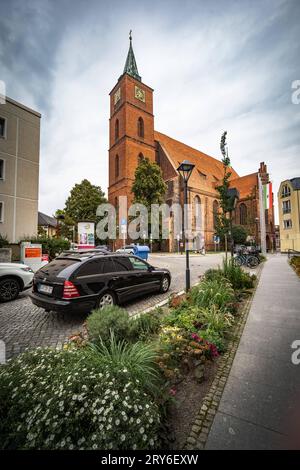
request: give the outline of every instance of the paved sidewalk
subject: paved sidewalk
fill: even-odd
[[[218,411],[213,422],[205,448],[210,449],[300,449],[300,365],[293,365],[291,359],[294,350],[290,347],[294,340],[300,340],[300,280],[288,264],[286,255],[271,255],[263,269],[260,280],[235,359],[221,399]]]

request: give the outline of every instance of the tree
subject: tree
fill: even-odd
[[[239,225],[233,225],[232,228],[232,236],[234,243],[239,244],[244,244],[246,241],[249,234],[247,230],[243,227]],[[225,237],[225,233],[220,230],[217,229],[217,233],[220,237],[220,241],[224,242]]]
[[[132,192],[134,195],[133,203],[140,203],[147,207],[149,216],[150,214],[152,204],[160,204],[163,202],[167,187],[163,179],[160,167],[155,163],[151,162],[146,158],[141,161],[136,169],[134,182],[132,186]],[[148,228],[148,232],[151,233],[151,223],[149,220]],[[159,223],[160,228],[159,230],[161,239],[161,220]]]
[[[220,197],[220,205],[222,212],[218,215],[216,231],[222,237],[224,237],[225,243],[225,247],[226,261],[227,259],[227,240],[228,234],[230,230],[230,221],[227,217],[227,213],[229,212],[230,208],[231,199],[229,193],[229,181],[231,174],[230,168],[231,164],[230,159],[228,155],[228,150],[226,141],[227,131],[222,134],[220,146],[221,152],[223,156],[222,160],[224,172],[222,184],[216,187]]]
[[[58,209],[55,213],[55,217],[57,220],[58,227],[57,228],[57,236],[60,237],[64,237],[70,240],[74,241],[75,229],[75,223],[73,219],[68,215],[65,212],[65,210]]]
[[[134,203],[140,203],[145,205],[149,209],[151,208],[151,204],[160,204],[163,202],[167,187],[163,179],[160,167],[155,163],[150,162],[149,159],[146,158],[141,161],[136,169],[134,182],[132,186],[132,192],[134,195]]]
[[[96,213],[98,205],[107,202],[105,195],[100,186],[92,185],[88,180],[84,179],[81,183],[75,185],[72,189],[68,198],[67,199],[65,204],[64,215],[70,219],[76,224],[78,222],[82,220],[97,221]]]

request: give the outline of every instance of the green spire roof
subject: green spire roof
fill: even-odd
[[[129,36],[130,42],[129,49],[124,69],[123,73],[126,73],[136,79],[140,81],[141,81],[141,76],[139,75],[133,50],[132,45],[132,34],[131,36],[132,31],[130,30]]]

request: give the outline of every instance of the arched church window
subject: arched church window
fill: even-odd
[[[194,198],[194,225],[196,230],[199,230],[203,228],[202,225],[202,221],[201,204],[201,200],[199,196],[197,194]]]
[[[216,200],[214,200],[213,205],[213,222],[214,230],[217,227],[218,223],[219,206],[219,202]]]
[[[138,164],[139,164],[144,160],[144,156],[143,153],[139,153],[138,158]]]
[[[115,122],[115,140],[118,140],[119,138],[119,122],[118,118]]]
[[[115,178],[118,178],[119,176],[119,164],[120,164],[119,160],[119,156],[117,155],[116,154],[115,163]]]
[[[138,136],[142,138],[144,138],[144,122],[142,118],[140,117],[139,117],[137,125]]]
[[[240,210],[239,208],[240,214],[240,224],[242,225],[246,225],[247,223],[247,208],[245,204],[243,203],[241,204],[240,205]]]

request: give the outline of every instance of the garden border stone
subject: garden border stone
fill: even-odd
[[[226,352],[220,358],[216,374],[210,387],[207,393],[203,399],[199,410],[195,418],[190,427],[191,431],[187,438],[184,446],[184,450],[204,450],[207,439],[215,416],[217,412],[222,395],[226,383],[233,363],[248,316],[251,306],[260,278],[264,263],[261,263],[256,273],[257,279],[256,284],[251,294],[240,311],[240,315],[231,332]]]

